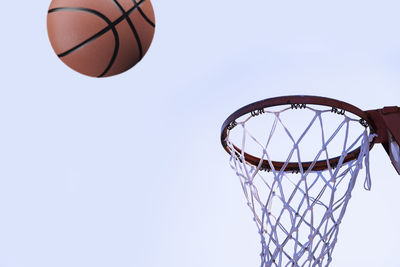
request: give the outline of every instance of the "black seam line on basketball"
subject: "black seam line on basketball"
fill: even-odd
[[[104,20],[105,17],[106,21],[110,22],[108,26],[101,30],[93,36],[72,48],[60,54],[58,54],[58,57],[63,57],[71,53],[92,41],[96,39],[107,32],[113,27],[114,27],[118,24],[125,19],[124,15],[120,17],[112,23],[109,19],[99,12],[95,10],[85,8],[73,7],[57,7],[59,8],[54,8],[49,10],[48,13],[51,13],[59,11],[78,11],[91,13],[100,15]],[[137,5],[127,11],[126,14],[129,15],[145,1],[146,0],[141,0]]]
[[[114,52],[112,57],[109,63],[109,64],[101,75],[97,76],[99,77],[103,77],[110,69],[114,63],[118,54],[119,50],[120,43],[119,40],[119,36],[115,26],[114,25],[111,29],[113,33],[115,41],[115,43]]]
[[[154,28],[155,28],[155,23],[150,20],[139,6],[138,9],[138,10],[144,19]],[[137,5],[136,0],[132,0],[132,1],[136,6],[136,3]]]
[[[118,33],[115,27],[112,23],[106,16],[99,12],[95,10],[84,8],[63,8],[63,10],[71,10],[76,11],[87,12],[95,15],[99,17],[105,21],[109,26],[113,33],[115,41],[114,53],[109,63],[103,73],[97,77],[101,77],[105,75],[109,70],[115,61],[119,48],[119,38]],[[70,50],[62,54],[64,54],[65,55],[60,54],[59,57],[65,56],[66,55],[72,52],[86,44],[91,41],[88,41],[88,40]],[[49,12],[50,14],[50,11],[54,12],[57,10],[50,10]],[[100,36],[100,35],[95,38],[91,40],[93,40]]]
[[[84,8],[59,7],[61,8],[57,8],[49,10],[49,13],[58,11],[62,10],[65,11],[72,11],[85,12],[93,14],[97,16],[106,22],[108,25],[107,27],[97,33],[93,36],[79,44],[72,48],[62,53],[58,54],[59,57],[63,57],[68,55],[78,49],[99,37],[104,34],[111,29],[116,27],[112,23],[106,16],[99,12],[95,10]]]
[[[135,38],[139,49],[140,59],[144,58],[143,57],[143,50],[141,41],[137,31],[132,22],[129,16],[128,17],[127,15],[126,20],[130,27],[133,33],[134,37]],[[125,14],[126,13],[122,6],[121,6],[117,0],[113,0],[113,1],[118,7],[123,14]]]

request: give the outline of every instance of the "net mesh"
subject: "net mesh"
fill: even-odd
[[[247,203],[253,214],[261,239],[262,248],[261,257],[261,267],[274,266],[328,266],[332,259],[332,252],[337,241],[338,232],[360,170],[364,164],[366,168],[366,176],[364,187],[369,190],[371,185],[369,173],[368,155],[371,137],[366,126],[359,118],[354,118],[340,110],[323,107],[293,106],[276,111],[260,110],[232,123],[225,141],[231,152],[230,164],[240,181]],[[253,134],[250,124],[254,117],[262,116],[273,122],[267,127],[258,127],[255,131],[261,129],[261,135]],[[256,156],[260,158],[259,165],[254,165],[246,162],[245,153],[250,149],[259,152]],[[308,117],[302,114],[288,124],[281,118],[290,118],[285,113],[299,112],[298,107],[312,115]],[[276,152],[285,157],[285,163],[281,169],[275,169],[272,156]],[[305,170],[302,165],[302,159],[310,154],[311,143],[316,148],[313,154],[310,167]],[[329,160],[330,150],[339,151],[340,158],[336,166],[331,166]],[[360,153],[355,160],[345,162],[346,155],[360,146]],[[316,161],[326,161],[327,167],[325,171],[312,171]],[[286,172],[285,168],[289,162],[297,162],[299,167],[298,172]],[[285,146],[278,140],[285,140],[285,144],[290,143],[286,150],[272,148],[272,140],[281,147]],[[336,121],[334,128],[327,130],[323,123],[328,115],[336,118],[329,118],[329,125]],[[268,161],[270,171],[263,171],[262,160]],[[291,123],[297,125],[297,136],[292,133],[293,129],[287,126]],[[306,135],[313,135],[311,141],[305,143]],[[357,127],[356,135],[349,131]]]

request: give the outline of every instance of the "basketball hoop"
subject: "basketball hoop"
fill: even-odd
[[[379,110],[365,112],[352,105],[334,99],[312,96],[284,96],[260,101],[241,108],[230,116],[222,126],[221,141],[224,148],[230,155],[230,164],[240,181],[247,203],[253,214],[261,239],[262,248],[261,257],[261,267],[278,266],[328,266],[332,260],[332,253],[336,243],[340,224],[343,218],[360,170],[365,166],[365,178],[364,187],[370,191],[371,185],[369,170],[369,151],[376,142],[387,144],[388,154],[398,153],[392,159],[399,159],[397,138],[400,134],[391,132],[382,137],[380,133],[388,129]]]

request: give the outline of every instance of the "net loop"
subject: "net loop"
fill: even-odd
[[[369,166],[369,154],[370,144],[376,136],[369,133],[364,121],[348,116],[344,110],[335,108],[327,109],[306,105],[291,104],[290,106],[279,111],[270,111],[266,109],[259,109],[252,112],[242,121],[236,121],[231,124],[225,141],[231,153],[230,165],[239,179],[248,205],[253,214],[253,219],[257,227],[262,247],[260,254],[261,262],[261,267],[280,266],[328,266],[332,260],[332,253],[336,243],[338,232],[360,170],[365,166],[365,174],[364,189],[371,190],[371,180]],[[321,140],[312,140],[321,144],[308,168],[303,168],[303,141],[317,124],[320,131]],[[285,121],[285,112],[296,112],[296,110],[307,110],[314,113],[309,122],[303,124],[305,130],[298,136],[293,134]],[[283,130],[278,138],[286,137],[291,146],[286,153],[286,159],[280,168],[276,168],[271,155],[271,143],[277,140],[276,134],[278,127]],[[270,115],[273,119],[271,127],[263,135],[263,142],[251,132],[247,125],[253,118]],[[246,149],[249,143],[253,143],[260,151],[258,164],[251,164],[246,161]],[[331,134],[327,134],[325,127],[324,115],[329,113],[333,116],[340,115],[341,120]],[[342,144],[339,159],[334,167],[330,162],[331,148],[339,137]],[[240,144],[236,147],[230,137],[233,128],[241,133]],[[351,138],[349,133],[354,123],[362,130],[355,138]],[[357,148],[361,148],[357,158],[346,162],[346,156]],[[326,162],[327,168],[323,170],[314,170],[315,163],[322,160]],[[297,161],[298,169],[286,171],[288,164]]]

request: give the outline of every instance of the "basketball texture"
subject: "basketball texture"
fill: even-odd
[[[63,62],[73,69],[83,74],[94,77],[104,77],[116,75],[129,69],[139,62],[148,50],[153,39],[155,27],[155,18],[153,8],[150,0],[53,0],[49,8],[47,19],[47,26],[49,38],[54,51]]]

